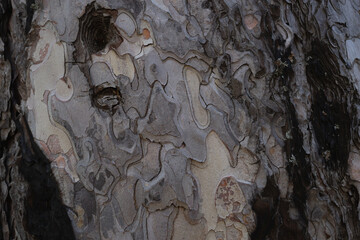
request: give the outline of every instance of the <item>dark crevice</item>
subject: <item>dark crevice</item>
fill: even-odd
[[[25,30],[25,34],[28,34],[29,30],[30,32],[32,20],[34,13],[34,8],[31,6],[34,6],[35,2],[35,0],[26,0],[26,8],[27,14]]]
[[[220,74],[222,78],[222,80],[229,81],[230,78],[232,74],[231,69],[231,58],[229,54],[224,54],[217,59],[217,63],[216,64]]]
[[[351,125],[351,117],[348,111],[347,101],[351,93],[349,85],[349,80],[344,77],[340,76],[338,65],[336,64],[337,58],[330,51],[326,45],[316,40],[312,42],[312,50],[307,56],[307,62],[306,73],[308,82],[311,87],[313,99],[311,121],[315,134],[316,140],[318,144],[318,153],[327,168],[332,171],[336,171],[342,178],[347,170],[347,163],[349,155],[350,143],[351,137],[350,133]]]
[[[268,178],[267,183],[263,191],[253,202],[252,207],[257,216],[256,227],[255,231],[251,235],[251,240],[262,240],[267,238],[265,237],[270,237],[270,239],[275,239],[276,233],[276,224],[274,220],[276,216],[277,209],[279,201],[279,197],[280,193],[278,188],[273,178]]]
[[[42,240],[52,240],[63,239],[70,240],[75,239],[71,223],[67,213],[66,209],[61,200],[59,188],[51,169],[49,160],[45,156],[35,142],[24,117],[18,110],[17,105],[21,102],[21,97],[19,93],[19,84],[20,80],[16,65],[13,58],[13,49],[14,43],[12,43],[9,30],[9,24],[12,13],[12,7],[10,1],[2,1],[0,10],[0,34],[1,38],[4,43],[4,50],[5,59],[10,62],[11,70],[11,82],[10,89],[12,97],[10,103],[11,118],[15,123],[16,129],[13,135],[20,137],[9,139],[12,141],[19,141],[19,145],[21,150],[21,154],[17,163],[11,163],[17,165],[21,174],[24,176],[29,188],[26,196],[24,209],[25,209],[23,224],[27,232],[35,239]],[[15,239],[15,227],[12,221],[17,210],[22,209],[14,209],[11,198],[9,194],[5,202],[4,210],[6,214],[6,219],[9,226],[9,239]],[[27,16],[25,29],[23,34],[27,34],[31,27],[33,12],[31,5],[35,2],[31,0],[26,2]],[[10,169],[6,169],[6,173],[9,178],[7,181],[12,182]],[[1,145],[3,147],[9,147],[9,144]],[[8,162],[5,166],[9,165]]]
[[[21,132],[20,145],[22,152],[22,160],[19,167],[20,171],[29,185],[29,191],[25,203],[26,212],[24,221],[27,231],[37,239],[39,240],[46,239],[60,240],[64,239],[69,240],[75,239],[73,229],[65,207],[62,202],[59,188],[56,180],[52,173],[52,170],[49,161],[35,142],[28,125],[24,117],[15,119],[17,129]]]
[[[286,155],[288,160],[287,169],[289,177],[293,184],[293,191],[292,200],[295,206],[299,212],[300,219],[298,220],[299,226],[302,230],[303,238],[301,239],[309,239],[307,231],[308,219],[306,213],[306,204],[308,196],[308,190],[310,187],[312,182],[311,171],[311,165],[302,146],[303,146],[303,136],[301,130],[300,130],[295,108],[290,101],[289,93],[286,94],[287,102],[286,100],[287,114],[287,121],[288,129],[291,133],[291,139],[287,139],[285,149],[286,147]]]
[[[317,144],[317,149],[318,157],[325,168],[324,175],[328,184],[336,190],[334,198],[341,199],[342,204],[347,206],[347,210],[344,214],[333,202],[330,203],[335,210],[333,214],[339,216],[335,218],[337,226],[336,239],[359,239],[360,234],[358,212],[358,200],[359,196],[355,187],[351,186],[351,181],[347,173],[350,148],[353,115],[352,112],[353,108],[347,102],[354,102],[353,89],[349,80],[345,77],[340,75],[338,62],[338,58],[331,50],[327,44],[316,39],[311,42],[312,48],[306,57],[307,62],[306,73],[308,83],[311,87],[312,104],[311,123],[313,127],[313,134]],[[351,236],[349,232],[349,227],[353,231]]]
[[[303,227],[299,222],[299,218],[290,217],[289,213],[290,209],[294,208],[294,204],[290,201],[285,199],[280,198],[280,192],[276,183],[273,177],[268,177],[266,186],[262,192],[253,202],[253,209],[257,216],[257,222],[255,231],[251,235],[251,240],[260,240],[267,239],[286,240],[290,239],[295,240],[303,240],[305,235]]]
[[[14,66],[11,55],[11,46],[9,38],[10,33],[9,28],[9,24],[12,13],[12,6],[10,0],[4,0],[0,2],[0,35],[1,39],[4,44],[4,57],[5,61],[9,61],[11,65],[11,79],[14,75],[13,65]],[[8,194],[0,209],[5,212],[6,218],[7,223],[9,228],[9,238],[14,240],[15,233],[11,215],[12,207],[12,200]],[[1,142],[0,146],[1,156],[4,154],[8,154],[6,150],[6,146],[11,145],[8,143]],[[5,174],[8,175],[8,181],[11,182],[11,175],[9,174],[10,170],[7,163],[7,159],[6,158],[4,164],[5,170]],[[1,237],[4,237],[2,230],[2,222],[0,226],[1,230]]]
[[[12,13],[12,9],[11,2],[8,0],[3,0],[0,4],[0,36],[4,44],[4,54],[5,60],[11,61],[11,56],[9,38],[9,23]]]
[[[308,198],[308,190],[312,182],[311,165],[307,156],[303,148],[303,135],[299,127],[299,123],[296,114],[296,110],[291,100],[291,80],[294,79],[292,65],[295,60],[290,47],[285,48],[285,41],[272,30],[276,27],[272,24],[279,16],[279,6],[272,5],[269,12],[264,13],[264,18],[262,22],[263,36],[267,41],[266,43],[272,54],[275,70],[269,80],[269,87],[271,92],[275,92],[281,100],[281,103],[285,108],[286,121],[285,132],[292,136],[285,140],[285,149],[287,161],[286,169],[289,176],[289,180],[293,185],[293,192],[291,197],[286,199],[281,199],[276,195],[269,195],[274,206],[264,204],[264,210],[259,211],[255,201],[253,208],[256,213],[258,224],[256,229],[251,236],[252,240],[263,239],[289,239],[304,240],[310,238],[307,230],[308,220],[306,203]],[[290,216],[290,208],[298,213],[296,219]],[[268,180],[268,184],[273,185],[272,180]],[[267,195],[262,194],[262,198]],[[277,193],[280,190],[276,189]]]
[[[292,62],[293,62],[291,50],[290,48],[284,49],[284,42],[278,41],[275,48],[280,50],[275,52],[275,56],[278,56],[280,60],[280,65],[283,66],[280,74],[279,75],[279,83],[280,89],[288,89],[282,92],[282,96],[283,102],[286,108],[286,131],[292,136],[285,141],[285,148],[286,156],[288,160],[286,168],[290,180],[293,184],[293,191],[291,199],[291,202],[297,210],[299,214],[299,217],[296,222],[295,226],[291,227],[296,230],[296,239],[308,239],[310,238],[307,231],[308,222],[308,218],[306,214],[306,206],[308,195],[308,190],[310,187],[312,181],[311,176],[311,165],[307,156],[303,148],[303,135],[299,127],[299,123],[296,114],[296,110],[291,100],[291,88],[290,83],[293,76]]]

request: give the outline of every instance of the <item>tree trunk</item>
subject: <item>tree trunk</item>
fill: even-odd
[[[0,240],[19,239],[241,239],[360,239],[359,205],[360,157],[359,107],[360,45],[360,3],[356,0],[293,1],[197,0],[164,0],[34,1],[1,0],[0,9]]]

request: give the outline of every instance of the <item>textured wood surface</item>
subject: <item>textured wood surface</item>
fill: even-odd
[[[360,4],[358,0],[287,1],[203,0],[117,0],[11,1],[3,0],[0,4],[0,209],[0,239],[93,239],[155,240],[170,239],[203,240],[324,239],[360,239],[359,203],[360,159],[359,145],[360,21]]]

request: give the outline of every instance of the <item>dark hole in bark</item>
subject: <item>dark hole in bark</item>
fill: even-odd
[[[105,177],[103,173],[100,173],[97,180],[96,178],[94,182],[94,187],[99,190],[101,191],[102,188],[106,182],[106,181]]]
[[[152,191],[149,195],[150,200],[152,200],[156,202],[160,201],[161,199],[160,193],[156,192],[152,193]]]
[[[113,43],[120,46],[122,39],[112,22],[112,18],[116,16],[116,11],[109,10],[105,9],[96,9],[94,4],[90,4],[86,9],[86,13],[80,18],[80,38],[90,54],[99,52],[105,48],[108,44]]]
[[[220,73],[222,78],[224,78],[225,82],[230,77],[231,73],[231,58],[229,54],[224,54],[223,56],[219,57],[217,63],[218,69]]]
[[[269,5],[270,11],[270,13],[273,19],[275,20],[279,19],[280,15],[280,10],[281,12],[280,5],[276,4],[271,4]]]
[[[121,103],[122,99],[122,97],[119,88],[111,87],[96,86],[92,91],[92,101],[93,105],[99,109],[100,109],[114,113],[116,106],[117,106]]]

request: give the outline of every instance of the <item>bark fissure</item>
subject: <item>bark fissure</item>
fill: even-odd
[[[11,73],[9,88],[10,93],[12,97],[8,103],[9,119],[15,124],[15,128],[5,141],[1,140],[1,156],[5,159],[4,166],[4,171],[7,175],[6,180],[9,184],[9,188],[3,191],[10,191],[2,205],[2,213],[6,213],[6,221],[0,226],[7,226],[8,233],[3,232],[3,227],[1,229],[1,239],[16,239],[20,236],[26,236],[26,238],[41,239],[75,239],[70,221],[61,199],[58,184],[53,176],[48,159],[44,155],[34,141],[34,139],[23,116],[19,111],[19,106],[21,98],[19,91],[19,81],[21,81],[14,59],[14,47],[9,30],[10,19],[13,12],[10,1],[3,1],[1,5],[4,12],[0,15],[1,21],[1,39],[4,43],[4,54],[5,60],[9,61]],[[24,195],[19,198],[14,198],[11,193],[13,187],[10,183],[19,181],[21,179],[12,179],[13,173],[19,171],[21,177],[24,177],[28,188]],[[26,6],[27,14],[26,18],[25,35],[30,31],[34,10],[31,6],[35,2],[30,0],[26,2]],[[25,204],[21,207],[25,212],[20,213],[20,218],[15,215],[19,214],[13,209],[22,204]],[[27,233],[23,232],[15,233],[22,229],[21,224],[26,229]],[[18,154],[11,158],[9,154]]]
[[[21,239],[92,239],[111,240],[248,239],[311,240],[360,238],[359,198],[360,180],[359,116],[360,28],[359,4],[354,0],[295,1],[197,0],[105,0],[88,2],[81,0],[47,1],[28,0],[24,1],[1,1],[0,6],[0,164],[0,240]]]

